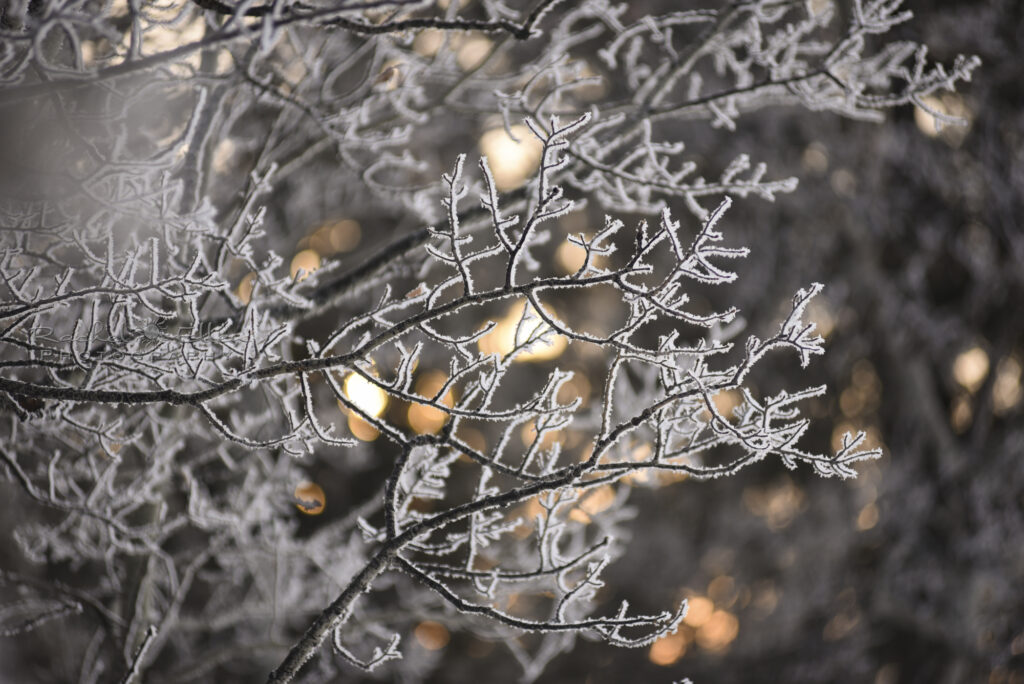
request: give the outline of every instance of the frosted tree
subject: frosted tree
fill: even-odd
[[[7,4],[0,15],[0,72],[4,82],[3,211],[0,233],[2,469],[32,508],[13,532],[26,567],[4,567],[3,633],[62,640],[53,668],[81,681],[187,681],[217,670],[279,682],[324,678],[341,666],[422,678],[430,667],[402,645],[411,621],[427,618],[508,643],[529,681],[582,633],[621,646],[643,646],[677,629],[686,603],[652,614],[600,604],[601,572],[619,557],[631,532],[626,501],[634,484],[726,476],[768,457],[827,476],[853,477],[855,462],[880,454],[851,433],[833,455],[799,446],[809,424],[798,408],[826,388],[801,386],[765,395],[748,380],[765,355],[793,354],[804,367],[824,348],[805,312],[820,284],[798,290],[774,329],[748,332],[737,309],[709,307],[700,293],[734,282],[747,251],[726,238],[733,198],[770,200],[797,187],[744,155],[705,163],[690,156],[679,133],[692,128],[727,137],[754,110],[785,105],[870,120],[969,78],[977,60],[963,57],[948,67],[928,62],[924,47],[880,37],[910,16],[895,2],[856,2],[839,12],[829,2],[757,1],[666,12],[655,4],[449,2],[104,2],[47,0]],[[343,254],[351,230],[334,223],[308,238],[286,268],[296,222],[308,222],[332,191],[366,220],[398,227],[354,258]],[[316,486],[293,490],[318,464],[366,485],[359,499],[311,533],[301,531],[298,511],[324,508]],[[469,154],[469,133],[488,127],[502,142],[489,157]],[[586,374],[566,369],[572,354],[586,357]],[[554,252],[575,254],[571,268],[557,268]]]

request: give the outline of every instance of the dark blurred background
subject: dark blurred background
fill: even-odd
[[[639,609],[656,609],[690,595],[692,611],[679,635],[642,651],[621,650],[586,641],[554,660],[539,682],[726,682],[1021,683],[1024,679],[1024,414],[1020,373],[1024,359],[1024,144],[1024,61],[1024,2],[911,2],[916,17],[898,32],[930,47],[930,57],[949,64],[957,54],[979,54],[984,66],[963,92],[939,98],[943,109],[969,119],[969,127],[936,129],[926,112],[902,107],[882,126],[793,111],[762,112],[743,118],[729,146],[761,156],[777,176],[797,175],[801,187],[773,204],[738,203],[726,228],[757,255],[739,265],[740,279],[727,295],[749,316],[754,329],[779,313],[764,302],[784,302],[797,287],[819,280],[827,289],[812,314],[828,337],[827,356],[811,364],[811,380],[829,384],[828,398],[810,409],[816,424],[806,443],[822,448],[849,426],[865,429],[886,452],[882,460],[862,466],[854,481],[824,480],[769,459],[731,478],[635,490],[630,502],[638,510],[629,551],[608,573],[608,605],[626,597]],[[516,682],[519,672],[509,654],[467,637],[455,636],[430,682]],[[679,133],[690,147],[702,133],[694,127]]]

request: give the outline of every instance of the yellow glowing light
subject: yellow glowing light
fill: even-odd
[[[714,603],[708,598],[700,596],[697,596],[688,598],[688,609],[686,615],[683,620],[686,625],[694,628],[698,628],[705,624],[714,612]]]
[[[877,448],[884,449],[885,445],[881,437],[879,430],[873,425],[856,424],[851,422],[844,421],[835,425],[831,437],[831,443],[833,451],[839,451],[842,447],[842,442],[844,435],[848,432],[855,436],[861,429],[865,434],[865,438],[858,448],[865,449],[870,449]]]
[[[858,515],[856,522],[857,529],[861,531],[869,530],[877,525],[879,518],[879,510],[876,504],[870,503],[862,508]]]
[[[673,664],[683,657],[686,651],[687,641],[685,635],[681,632],[667,635],[659,639],[652,644],[649,650],[648,657],[651,662],[657,665],[665,667]]]
[[[721,390],[712,396],[712,402],[719,416],[724,419],[728,420],[732,415],[734,409],[739,406],[742,400],[741,394],[735,390]],[[706,408],[701,411],[699,415],[701,420],[709,422],[712,420],[712,413]]]
[[[961,96],[951,93],[945,93],[939,96],[931,95],[920,98],[924,107],[920,106],[914,107],[915,122],[920,131],[930,137],[940,137],[950,145],[957,146],[962,142],[969,129],[969,125],[973,117],[973,113]],[[956,118],[967,125],[943,122],[931,112],[945,116]]]
[[[710,651],[722,651],[737,637],[739,627],[737,618],[732,614],[723,610],[716,610],[696,632],[696,642],[703,648]]]
[[[566,240],[556,250],[555,255],[555,260],[562,272],[566,274],[573,274],[577,273],[584,263],[586,258],[586,252],[585,248],[573,242]],[[590,265],[594,268],[601,268],[606,264],[605,256],[596,254],[591,257]]]
[[[721,575],[712,579],[707,588],[707,594],[709,598],[717,604],[722,605],[730,602],[735,599],[736,589],[735,581],[731,576],[725,575]]]
[[[350,219],[345,219],[333,223],[329,225],[329,240],[332,248],[338,252],[348,252],[353,250],[359,243],[361,239],[361,228],[359,223]]]
[[[325,494],[322,488],[315,483],[308,481],[302,481],[295,488],[293,495],[295,502],[296,508],[301,512],[308,515],[319,515],[325,510]]]
[[[829,338],[835,327],[836,322],[835,315],[824,297],[819,296],[812,300],[808,306],[807,313],[808,319],[815,324],[815,331],[825,339]]]
[[[295,254],[291,263],[290,270],[291,279],[296,279],[300,282],[304,280],[321,266],[321,260],[319,255],[314,249],[304,249]]]
[[[967,395],[962,394],[954,397],[950,411],[950,424],[957,434],[962,434],[969,428],[973,420],[973,410],[971,404],[971,398]]]
[[[738,390],[722,390],[713,395],[712,400],[718,413],[725,418],[731,417],[734,409],[739,406],[742,400],[742,396]]]
[[[802,163],[805,168],[817,174],[821,175],[827,172],[829,163],[827,149],[822,143],[815,141],[808,145],[802,156]]]
[[[83,66],[87,68],[93,66],[96,60],[95,55],[96,54],[95,45],[92,41],[82,41],[80,45]]]
[[[433,651],[442,649],[449,643],[450,635],[447,629],[439,623],[432,621],[425,621],[418,624],[414,631],[414,635],[416,640],[424,649]]]
[[[568,345],[568,338],[556,333],[547,333],[542,340],[537,339],[551,328],[537,313],[531,305],[525,321],[521,319],[527,303],[519,302],[511,307],[504,318],[499,320],[491,331],[478,340],[478,346],[482,354],[497,354],[504,357],[533,338],[528,346],[515,357],[515,361],[542,361],[556,358],[562,354]]]
[[[328,233],[321,229],[311,234],[305,242],[307,246],[321,256],[330,256],[334,251],[330,244]]]
[[[780,530],[788,526],[799,512],[804,504],[804,496],[802,491],[787,478],[782,484],[774,487],[749,487],[743,490],[742,498],[744,505],[755,515],[764,519],[766,523],[771,529]]]
[[[1004,359],[998,365],[993,386],[993,410],[996,415],[1002,415],[1010,411],[1021,401],[1023,392],[1021,387],[1022,369],[1021,361],[1016,357],[1012,356]]]
[[[348,420],[348,426],[351,434],[362,441],[370,442],[376,440],[380,434],[376,428],[358,415],[354,413],[349,413]]]
[[[974,347],[956,356],[953,367],[954,379],[967,390],[972,393],[978,390],[983,383],[989,372],[989,358],[985,351],[979,347]]]
[[[257,274],[254,272],[250,272],[240,281],[236,289],[236,295],[242,302],[245,306],[249,304],[257,281]]]
[[[914,112],[915,123],[921,132],[930,137],[935,137],[939,135],[940,131],[937,125],[936,118],[929,112],[920,106],[916,106]],[[928,105],[938,111],[944,111],[941,102],[936,98],[923,98]]]
[[[227,173],[231,167],[231,161],[236,151],[237,147],[234,141],[230,138],[224,138],[219,141],[214,149],[212,160],[213,169],[218,173]]]
[[[489,130],[481,136],[480,147],[482,154],[487,157],[498,190],[503,191],[515,189],[523,185],[539,165],[543,147],[541,143],[525,125],[515,125],[510,127],[512,133],[519,142],[514,141],[502,127]]]
[[[465,71],[471,71],[482,65],[489,55],[493,44],[491,40],[483,36],[473,36],[463,41],[458,50],[456,56],[456,60],[459,66]]]
[[[448,422],[449,414],[438,408],[414,402],[408,409],[408,421],[413,430],[420,434],[435,434]],[[426,374],[417,382],[416,393],[423,397],[432,398],[441,390],[448,379],[443,372],[431,372]],[[441,404],[449,408],[454,407],[454,396],[450,388],[439,400]]]
[[[444,32],[437,29],[426,29],[419,32],[413,42],[413,50],[418,54],[425,57],[432,57],[437,54],[444,40]]]
[[[586,252],[584,248],[572,242],[566,241],[560,245],[556,251],[555,258],[564,273],[569,274],[575,273],[583,266],[586,256]]]
[[[544,436],[538,446],[542,449],[548,449],[556,443],[560,443],[564,442],[565,438],[564,434],[559,430],[550,430],[545,432]],[[520,436],[524,446],[530,447],[537,438],[538,434],[535,423],[532,421],[525,424],[520,432]]]
[[[547,511],[536,497],[530,499],[518,508],[510,518],[520,518],[520,524],[515,529],[513,533],[517,538],[522,539],[528,537],[532,532],[537,521],[538,517],[546,517]]]
[[[610,485],[604,485],[584,495],[577,503],[577,507],[571,510],[569,516],[572,520],[586,524],[591,523],[592,516],[596,515],[610,507],[615,502],[615,489]]]
[[[357,408],[365,413],[374,417],[380,417],[386,409],[388,404],[388,395],[382,388],[357,373],[353,372],[346,377],[343,388],[344,394]]]

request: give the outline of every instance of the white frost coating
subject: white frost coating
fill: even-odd
[[[634,17],[627,2],[536,2],[537,14],[486,1],[482,10],[405,1],[364,4],[261,2],[106,3],[82,13],[63,0],[11,4],[3,16],[3,98],[27,120],[46,120],[58,163],[0,209],[0,470],[17,488],[19,500],[51,508],[59,519],[30,517],[12,533],[28,561],[92,568],[68,585],[47,588],[2,570],[0,578],[23,596],[0,610],[0,633],[50,630],[58,620],[68,637],[53,672],[81,671],[83,681],[145,680],[152,662],[187,663],[166,678],[201,680],[223,661],[270,643],[294,645],[275,681],[289,681],[329,637],[344,662],[407,680],[430,672],[399,639],[418,619],[442,619],[452,629],[481,629],[506,643],[530,680],[581,633],[623,646],[643,646],[677,629],[686,605],[646,614],[600,605],[602,572],[624,552],[631,517],[624,480],[656,482],[663,473],[714,479],[768,458],[829,477],[854,477],[856,462],[879,455],[862,433],[844,435],[837,454],[815,454],[799,443],[809,426],[800,405],[825,391],[817,386],[758,394],[747,379],[768,353],[793,354],[805,368],[825,347],[804,314],[820,283],[799,290],[778,325],[746,334],[735,306],[698,307],[692,293],[742,280],[748,250],[729,242],[731,202],[768,200],[796,190],[796,179],[774,177],[754,152],[705,162],[667,130],[723,136],[763,107],[791,106],[877,121],[889,107],[913,103],[951,124],[927,99],[970,78],[979,61],[959,56],[949,67],[928,62],[924,47],[881,37],[909,16],[899,2],[852,2],[850,25],[808,3],[762,0]],[[499,195],[496,158],[475,160],[469,135],[498,122],[527,125],[540,144],[539,168],[524,188]],[[340,195],[365,217],[367,251],[332,253],[301,230]],[[300,237],[325,254],[304,280],[288,267]],[[580,349],[598,358],[588,397],[566,359]],[[373,414],[344,389],[352,374],[386,398]],[[374,591],[381,573],[388,580],[405,602],[399,612]],[[612,301],[600,326],[579,314],[595,301]],[[432,47],[412,19],[433,21],[441,42]],[[514,595],[537,607],[528,617],[508,608]],[[316,488],[324,515],[306,529],[297,520],[318,506]],[[472,64],[459,49],[473,39],[485,48]],[[523,630],[545,635],[528,649],[512,638]],[[554,268],[555,251],[580,255],[571,267]],[[725,393],[736,402],[729,415],[715,402]],[[307,636],[297,623],[322,614]],[[324,673],[337,666],[325,648]]]

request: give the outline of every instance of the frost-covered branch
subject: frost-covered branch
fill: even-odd
[[[205,675],[242,658],[275,683],[299,680],[305,667],[414,668],[405,636],[414,621],[429,619],[506,641],[530,678],[582,633],[619,646],[645,646],[678,628],[686,603],[647,615],[601,604],[602,573],[625,552],[631,487],[673,473],[714,479],[768,458],[827,477],[853,477],[857,462],[879,456],[862,433],[840,436],[836,454],[816,453],[801,408],[825,391],[790,378],[768,393],[750,380],[770,355],[795,357],[803,368],[825,348],[806,312],[821,285],[801,288],[774,328],[748,331],[732,296],[749,252],[729,234],[734,200],[771,201],[796,190],[796,179],[773,175],[753,150],[715,159],[697,137],[730,135],[760,108],[789,107],[877,121],[890,106],[917,104],[972,77],[974,57],[936,65],[918,44],[887,41],[885,33],[908,18],[898,2],[852,2],[849,25],[840,26],[830,3],[745,0],[710,9],[637,13],[607,0],[424,4],[397,0],[351,3],[43,0],[0,8],[0,396],[0,469],[26,513],[12,533],[23,561],[55,573],[74,568],[75,584],[36,581],[3,569],[0,579],[16,595],[2,611],[4,634],[66,628],[62,650],[84,681],[148,681],[168,661],[190,664],[167,678]],[[400,611],[386,602],[392,590],[410,600]],[[510,638],[523,632],[540,643],[533,651]],[[341,659],[318,653],[329,638]]]

